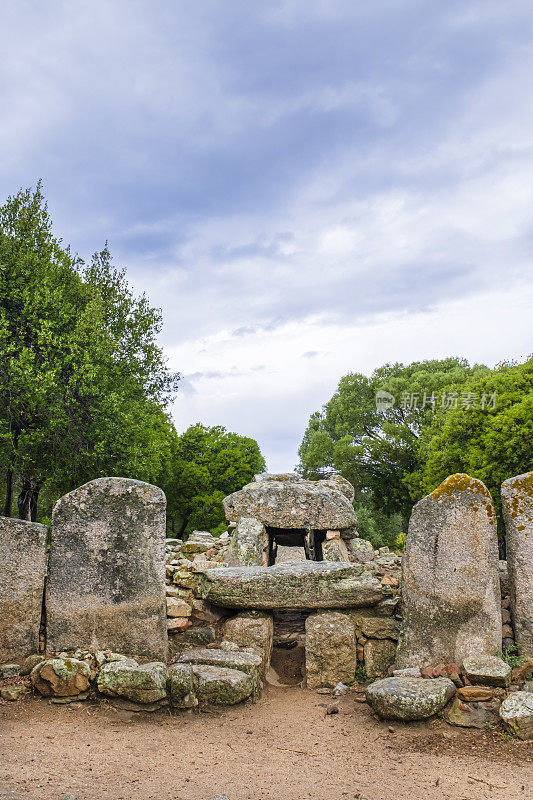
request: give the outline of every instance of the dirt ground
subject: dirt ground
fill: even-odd
[[[0,800],[61,800],[69,792],[78,800],[227,800],[343,800],[525,800],[533,794],[533,744],[509,740],[503,733],[452,728],[439,719],[405,726],[376,720],[367,704],[356,702],[354,692],[336,700],[301,688],[268,686],[259,702],[211,713],[158,711],[152,714],[117,710],[105,702],[55,705],[31,695],[19,702],[0,704]],[[328,716],[325,706],[335,701],[340,713]]]

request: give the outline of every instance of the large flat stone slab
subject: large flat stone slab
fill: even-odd
[[[310,481],[271,475],[267,479],[257,480],[225,498],[223,504],[228,521],[238,522],[242,517],[255,518],[267,526],[284,529],[302,529],[339,530],[355,527],[357,520],[351,500],[346,496],[344,483],[332,481]]]
[[[0,516],[0,662],[18,660],[39,651],[39,634],[46,570],[46,548],[48,528],[41,524],[8,518]]]
[[[353,608],[374,605],[387,596],[388,591],[360,565],[348,565],[344,563],[308,561],[276,565],[269,567],[245,567],[210,569],[203,572],[199,586],[199,594],[213,604],[235,609],[252,608],[263,610],[278,608],[290,609]]]
[[[53,510],[52,539],[46,597],[48,649],[58,651],[80,647],[106,649],[162,661],[166,660],[168,647],[165,590],[165,520],[166,500],[162,490],[145,482],[122,478],[102,478],[90,482],[61,498]]]

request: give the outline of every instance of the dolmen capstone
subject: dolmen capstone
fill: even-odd
[[[501,649],[501,612],[495,511],[490,493],[483,483],[464,474],[457,474],[449,477],[433,492],[415,505],[411,516],[403,560],[403,579],[402,588],[403,622],[397,654],[397,667],[402,668],[452,662],[460,664],[469,656],[496,655]]]
[[[215,605],[236,609],[250,608],[261,610],[281,608],[285,609],[356,608],[375,605],[391,593],[361,565],[329,562],[302,561],[265,567],[231,567],[208,569],[203,572],[198,587],[198,594],[204,599]]]
[[[47,646],[49,651],[62,651],[79,647],[108,650],[165,661],[168,645],[165,592],[165,528],[166,498],[161,488],[137,480],[110,477],[96,479],[62,497],[53,509],[52,535],[46,596],[47,626]]]
[[[501,489],[503,513],[505,521],[507,542],[507,561],[511,599],[511,608],[514,626],[515,640],[520,654],[524,656],[533,656],[533,471],[509,479],[504,482]]]
[[[238,522],[242,517],[255,518],[265,525],[280,529],[299,529],[340,530],[353,528],[357,522],[352,503],[353,491],[351,484],[340,476],[325,480],[308,481],[295,474],[265,474],[255,476],[254,482],[245,485],[242,490],[235,492],[224,499],[223,504],[228,522]]]
[[[24,657],[39,651],[39,636],[46,569],[46,552],[48,528],[41,524],[8,518],[0,517],[0,663]]]

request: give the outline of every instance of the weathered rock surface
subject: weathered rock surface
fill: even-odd
[[[533,739],[533,692],[512,692],[502,703],[499,712],[505,728],[523,740],[528,740]]]
[[[501,490],[502,506],[506,529],[507,559],[515,640],[520,653],[527,656],[533,656],[533,471],[509,479],[504,482]]]
[[[486,686],[509,687],[511,679],[511,667],[501,659],[495,656],[472,656],[464,659],[463,665],[465,674],[472,684],[480,684]]]
[[[449,724],[461,727],[466,727],[483,729],[488,725],[492,725],[497,723],[499,719],[499,712],[500,704],[499,700],[484,701],[464,702],[457,697],[450,706],[444,713],[444,718]]]
[[[274,628],[272,615],[264,612],[252,611],[242,613],[226,621],[223,630],[224,639],[235,643],[241,648],[251,648],[262,659],[261,670],[261,676],[264,677],[270,665],[273,642],[273,632]]]
[[[185,653],[177,660],[179,664],[203,665],[217,667],[221,667],[246,673],[251,677],[252,681],[254,694],[257,695],[261,688],[261,657],[253,653],[238,651],[230,651],[216,648],[210,649],[206,649],[193,650]]]
[[[386,675],[390,667],[394,665],[396,654],[396,643],[388,639],[368,639],[364,645],[364,664],[366,672],[369,677],[374,677]]]
[[[196,693],[198,700],[206,703],[231,705],[241,702],[251,696],[254,691],[254,684],[251,675],[237,669],[208,665],[199,665],[192,667],[196,684]]]
[[[136,703],[153,703],[166,698],[168,677],[165,665],[161,662],[156,662],[140,665],[133,659],[128,659],[105,664],[101,669],[98,676],[98,688],[101,693],[114,697],[124,697]]]
[[[77,696],[87,691],[89,687],[91,672],[89,665],[83,661],[67,658],[55,658],[43,661],[34,668],[31,673],[32,684],[43,696],[64,697]]]
[[[53,512],[53,529],[46,597],[48,648],[54,650],[68,650],[79,646],[100,649],[114,649],[128,654],[165,659],[167,654],[167,636],[165,590],[165,496],[161,489],[143,482],[122,478],[101,478],[90,482],[68,494],[58,501]]]
[[[46,569],[46,548],[48,528],[40,524],[0,516],[0,661],[22,658],[39,649],[39,633]]]
[[[425,680],[421,678],[399,677],[392,677],[380,680],[367,687],[366,696],[368,701],[379,716],[386,719],[396,719],[405,721],[426,719],[438,713],[455,694],[455,686],[451,680],[444,678]]]
[[[231,608],[252,608],[265,610],[276,608],[341,608],[370,606],[376,604],[390,593],[362,567],[343,563],[306,561],[263,567],[224,568],[205,570],[199,585],[199,595],[215,604]]]
[[[170,699],[171,705],[177,708],[191,708],[197,705],[196,690],[193,673],[193,667],[188,664],[178,664],[171,669],[170,678]]]
[[[341,562],[346,562],[350,563],[351,560],[349,554],[346,541],[345,541],[338,536],[337,537],[325,540],[322,545],[323,561]]]
[[[236,522],[242,517],[252,517],[271,527],[286,529],[304,529],[337,530],[350,528],[356,525],[357,519],[350,499],[343,493],[344,485],[339,482],[317,482],[272,475],[265,479],[256,480],[225,498],[223,502],[227,520]]]
[[[396,664],[403,667],[443,662],[461,662],[470,655],[495,655],[501,648],[501,603],[498,570],[498,554],[494,506],[489,492],[482,482],[465,475],[453,475],[413,508],[403,561],[403,579],[402,592],[404,617]]]
[[[323,611],[308,616],[305,624],[306,636],[305,654],[306,662],[306,680],[308,688],[312,689],[324,686],[334,687],[339,683],[353,682],[355,674],[357,660],[356,655],[356,640],[354,626],[348,614],[335,611]]]
[[[259,520],[247,517],[242,517],[238,522],[231,536],[230,544],[227,559],[230,564],[249,566],[268,566],[268,556],[269,542],[265,527]]]

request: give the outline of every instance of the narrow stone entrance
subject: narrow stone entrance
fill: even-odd
[[[274,625],[274,631],[273,646],[271,658],[271,668],[269,678],[270,682],[276,685],[295,686],[302,684],[305,678],[305,622],[309,613],[309,611],[276,609],[273,613]]]
[[[268,551],[268,566],[272,566],[276,563],[278,554],[278,548],[302,548],[307,560],[318,561],[323,561],[323,555],[322,545],[326,537],[326,530],[320,530],[297,528],[292,529],[286,528],[277,528],[265,525],[269,544]]]

